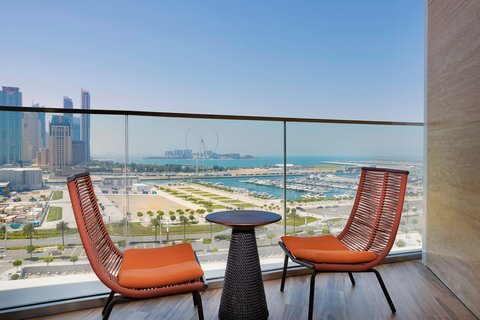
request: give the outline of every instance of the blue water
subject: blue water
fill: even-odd
[[[210,167],[215,165],[230,168],[238,167],[249,168],[253,167],[258,168],[272,167],[278,164],[283,164],[283,156],[264,156],[253,159],[208,159],[204,160],[186,159],[150,159],[143,157],[130,157],[130,163],[166,165],[166,164],[189,165],[197,165],[200,167]],[[309,166],[318,165],[325,161],[344,162],[352,162],[378,159],[374,157],[363,158],[343,157],[344,158],[336,157],[299,156],[291,156],[287,158],[287,163],[299,166]]]
[[[221,183],[227,187],[240,188],[248,189],[249,191],[269,194],[276,198],[283,198],[283,188],[280,188],[272,186],[267,186],[252,184],[253,183],[241,182],[250,179],[247,177],[218,177],[220,178],[197,179],[193,179],[193,181],[199,181],[209,183]],[[300,191],[290,190],[290,188],[287,192],[287,200],[297,200],[302,198],[300,197],[306,193]],[[182,180],[176,179],[169,180],[148,180],[144,182],[151,183],[160,183],[177,182]],[[344,191],[340,190],[330,191],[325,192],[324,196],[330,197],[344,193]],[[265,177],[265,179],[272,180],[283,180],[282,176],[273,176],[269,177]],[[261,180],[261,177],[254,177],[257,179]],[[290,179],[293,176],[289,176]],[[297,177],[302,177],[300,176],[294,176]]]

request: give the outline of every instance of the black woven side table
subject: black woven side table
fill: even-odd
[[[266,301],[255,234],[255,227],[272,223],[280,220],[281,216],[275,213],[260,211],[243,210],[241,211],[226,211],[213,213],[206,216],[207,221],[232,227],[232,234],[229,251],[222,295],[219,311],[219,320],[245,320],[249,319],[262,320],[267,319],[269,314]]]

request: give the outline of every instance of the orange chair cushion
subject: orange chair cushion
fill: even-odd
[[[166,247],[150,249],[129,249],[125,251],[122,264],[120,268],[118,276],[120,285],[129,288],[150,288],[167,286],[181,283],[200,278],[203,274],[203,271],[195,258],[193,250],[190,244],[180,244]]]
[[[335,237],[331,235],[325,235],[327,236],[309,237],[305,237],[285,236],[281,238],[287,248],[296,258],[316,263],[326,263],[347,264],[362,263],[369,262],[377,258],[376,253],[365,251],[355,251],[351,250]]]

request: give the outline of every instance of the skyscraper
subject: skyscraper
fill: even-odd
[[[36,156],[38,149],[42,147],[42,120],[37,112],[23,112],[22,115],[22,161],[27,162],[31,162]],[[38,104],[33,106],[38,106]]]
[[[72,99],[67,96],[64,96],[63,99],[63,108],[68,109],[73,109],[73,103]]]
[[[90,161],[90,114],[82,114],[81,119],[82,119],[81,124],[81,140],[84,145],[84,154],[85,164],[88,164]],[[86,110],[90,109],[90,94],[88,90],[81,89],[81,105],[82,109]]]
[[[80,118],[76,117],[75,117],[73,113],[65,113],[64,115],[71,125],[72,133],[72,141],[81,141],[81,139]],[[63,108],[66,109],[73,109],[73,100],[69,97],[64,95],[63,100]],[[82,153],[83,155],[83,150]]]
[[[20,163],[22,159],[22,114],[19,112],[0,112],[0,164],[11,164]],[[7,87],[3,86],[0,92],[0,105],[5,106],[22,106],[22,94],[18,87]]]
[[[49,129],[49,154],[48,158],[49,162],[49,172],[54,173],[72,164],[72,146],[71,125],[65,117],[56,115],[52,117]]]
[[[40,132],[41,142],[40,147],[42,148],[46,148],[48,142],[46,132],[46,124],[45,113],[43,112],[38,112],[37,115],[40,122]],[[33,104],[33,107],[40,108],[41,108],[38,102],[37,104]]]
[[[73,109],[73,103],[72,99],[67,96],[64,96],[63,99],[63,108],[66,109]],[[65,120],[69,122],[72,127],[73,123],[73,113],[64,113]]]
[[[72,133],[72,137],[73,141],[81,141],[81,118],[77,116],[74,116],[73,119]],[[82,153],[83,155],[83,150]]]

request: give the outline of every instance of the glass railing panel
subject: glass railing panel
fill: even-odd
[[[357,188],[361,166],[371,166],[404,169],[410,171],[403,215],[395,244],[391,253],[407,250],[417,250],[421,248],[423,211],[423,127],[417,126],[343,124],[311,123],[288,123],[287,130],[288,169],[287,188],[293,192],[288,193],[287,203],[289,207],[287,233],[303,236],[332,234],[336,235],[341,232],[350,214]]]
[[[191,242],[209,278],[223,276],[227,258],[231,229],[207,222],[204,217],[211,212],[230,210],[267,210],[282,214],[282,190],[279,185],[267,186],[256,182],[267,180],[282,181],[283,143],[283,124],[279,122],[143,117],[129,117],[129,173],[135,181],[132,185],[129,200],[130,223],[129,244],[138,247],[155,247],[184,242]],[[258,228],[256,232],[262,267],[266,268],[281,254],[276,243],[284,231],[281,223]]]
[[[230,120],[149,116],[57,114],[49,113],[0,111],[0,141],[0,221],[1,279],[5,285],[0,286],[0,309],[73,297],[97,294],[107,290],[93,274],[78,236],[66,184],[66,177],[70,174],[87,170],[91,173],[100,208],[111,237],[120,249],[161,247],[175,243],[190,242],[197,253],[208,278],[223,277],[228,252],[231,229],[204,221],[207,213],[226,210],[264,210],[282,214],[282,221],[257,229],[256,233],[262,271],[282,267],[283,255],[277,243],[284,233],[302,236],[337,234],[341,231],[349,215],[358,182],[359,166],[382,166],[407,169],[410,173],[404,212],[393,252],[416,250],[421,247],[423,219],[423,128],[418,126],[393,125],[338,124],[289,122],[286,126],[287,140],[284,146],[284,123],[280,121]],[[41,292],[47,287],[64,288],[74,284],[75,290],[49,290],[52,294],[25,294],[26,290]],[[28,172],[23,182],[19,183],[11,172]],[[33,300],[12,299],[14,291]],[[286,168],[284,164],[284,147],[287,151]],[[287,196],[284,213],[284,187]],[[89,130],[89,140],[82,137]]]
[[[114,176],[124,180],[123,166],[113,155],[123,158],[125,148],[124,129],[124,116],[103,115],[56,114],[36,112],[19,112],[18,123],[12,120],[7,126],[21,125],[21,131],[9,135],[7,141],[13,141],[20,146],[18,154],[13,154],[11,150],[1,149],[0,180],[1,187],[0,206],[0,214],[2,225],[0,236],[3,257],[0,261],[1,280],[5,282],[7,290],[39,288],[77,282],[98,282],[92,271],[78,234],[66,183],[66,176],[87,170],[91,173],[100,208],[109,231],[113,222],[124,220],[125,210],[111,202],[105,197],[103,187],[106,176]],[[94,285],[79,292],[68,292],[53,290],[47,295],[39,294],[31,295],[32,300],[25,301],[21,299],[10,301],[11,295],[2,296],[0,308],[19,306],[24,304],[39,303],[81,295],[97,293],[103,286]],[[114,239],[120,245],[124,235],[120,235]],[[6,112],[0,110],[0,116],[4,117]]]

